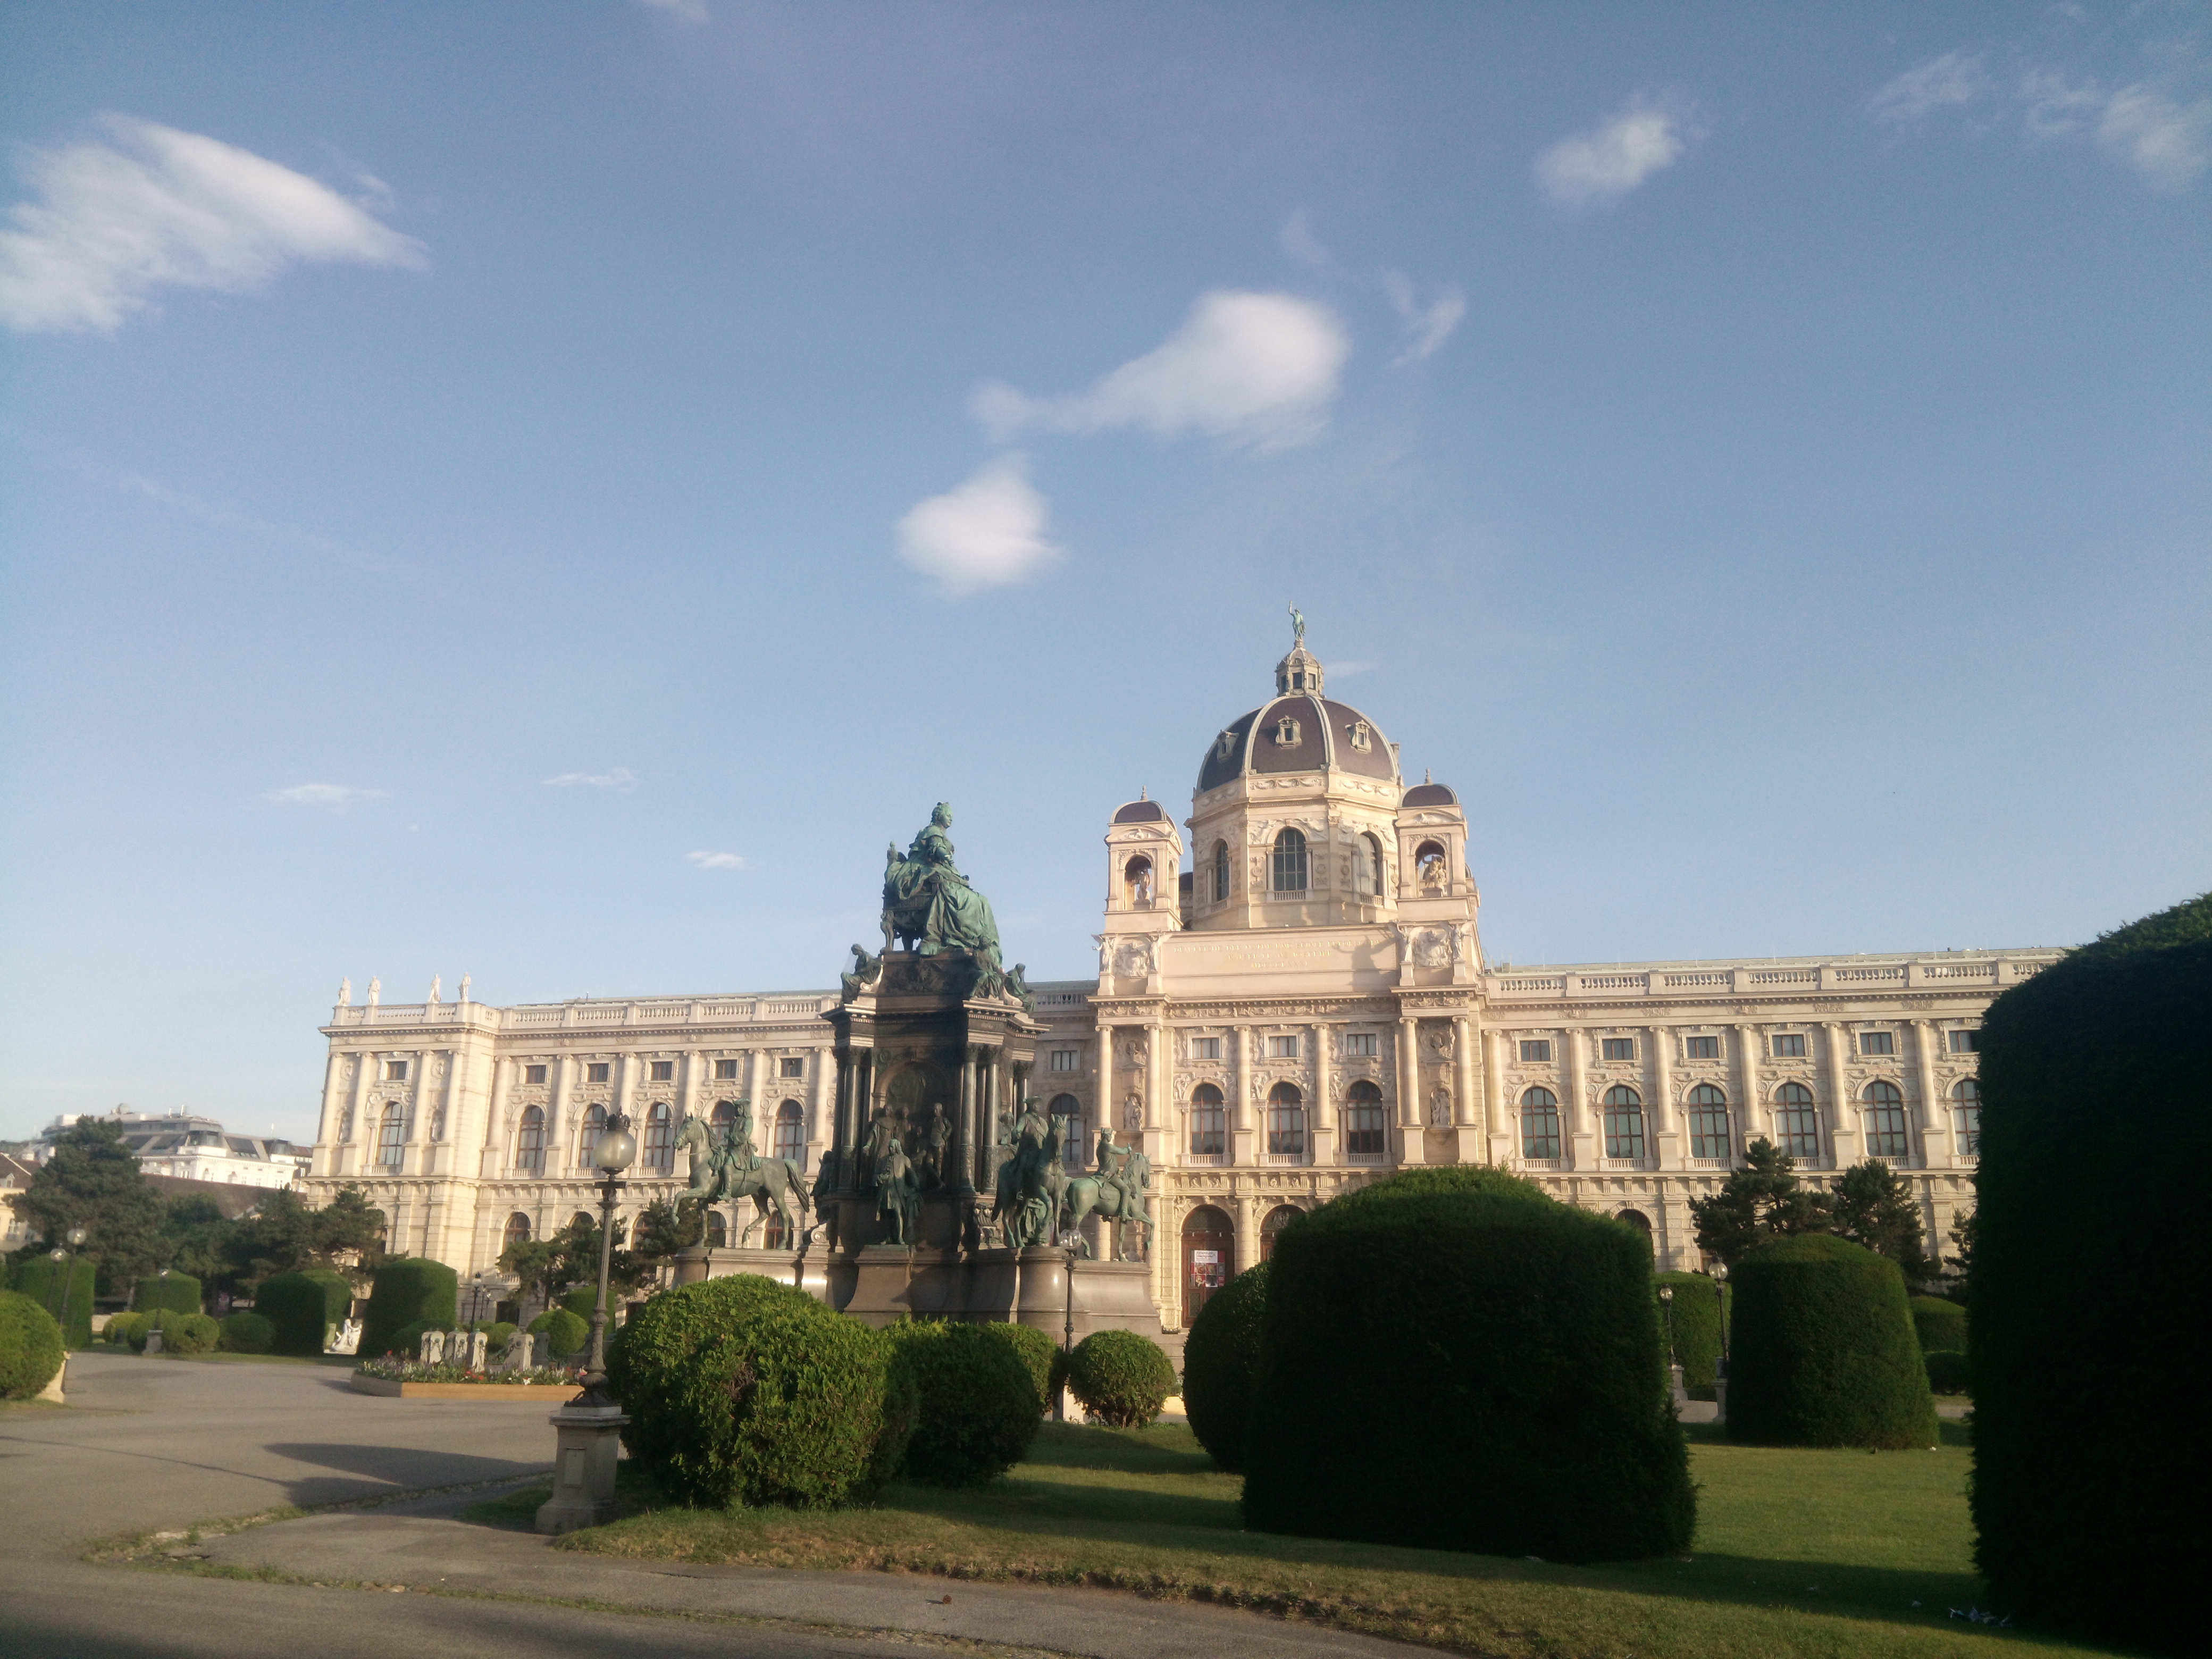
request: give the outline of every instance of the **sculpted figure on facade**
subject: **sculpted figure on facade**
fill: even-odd
[[[949,1146],[954,1131],[945,1112],[942,1102],[933,1103],[930,1120],[925,1124],[915,1160],[917,1176],[924,1189],[935,1189],[945,1184]]]
[[[953,817],[949,804],[939,803],[929,823],[915,837],[903,859],[894,846],[887,850],[882,918],[885,949],[890,950],[895,937],[926,957],[951,948],[990,953],[994,961],[1000,943],[990,903],[958,870],[948,830]]]

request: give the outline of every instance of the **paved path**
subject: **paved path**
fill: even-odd
[[[264,1511],[467,1482],[520,1482],[547,1469],[552,1439],[545,1404],[386,1400],[355,1394],[340,1368],[205,1363],[94,1353],[72,1357],[70,1407],[0,1409],[0,1648],[12,1659],[88,1659],[155,1655],[214,1659],[387,1658],[395,1652],[465,1653],[473,1659],[676,1656],[881,1654],[890,1644],[1148,1659],[1203,1651],[1212,1659],[1407,1656],[1418,1649],[1223,1610],[1154,1602],[1115,1593],[988,1586],[887,1574],[796,1572],[637,1562],[551,1551],[537,1537],[459,1523],[453,1513],[480,1494],[445,1495],[261,1526],[183,1548],[235,1566],[447,1594],[408,1594],[203,1577],[82,1561],[96,1542]]]

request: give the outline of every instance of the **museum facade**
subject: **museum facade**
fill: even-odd
[[[1170,1329],[1184,1325],[1213,1285],[1265,1255],[1285,1220],[1378,1175],[1423,1164],[1491,1164],[1527,1176],[1564,1200],[1623,1218],[1649,1231],[1662,1267],[1698,1265],[1690,1203],[1716,1190],[1762,1135],[1790,1152],[1814,1178],[1874,1156],[1910,1178],[1933,1241],[1971,1201],[1980,1114],[1975,1060],[1980,1017],[1993,997],[2058,958],[2058,949],[1493,968],[1482,953],[1464,807],[1449,786],[1405,782],[1396,747],[1364,714],[1330,697],[1303,635],[1276,668],[1274,698],[1222,727],[1209,742],[1182,824],[1149,798],[1120,805],[1108,823],[1097,979],[1029,987],[1030,1012],[1042,1027],[1027,1090],[1079,1130],[1066,1138],[1070,1166],[1088,1159],[1101,1127],[1140,1146],[1152,1168],[1152,1297]],[[310,1194],[358,1184],[387,1215],[388,1246],[483,1274],[515,1238],[545,1236],[592,1207],[588,1150],[609,1113],[628,1111],[642,1146],[623,1213],[684,1188],[676,1134],[687,1115],[728,1124],[748,1099],[755,1152],[817,1170],[836,1135],[835,990],[606,999],[499,1007],[471,1001],[465,980],[458,1001],[355,1004],[346,987],[334,1012]],[[714,1215],[708,1242],[738,1243],[750,1212]]]

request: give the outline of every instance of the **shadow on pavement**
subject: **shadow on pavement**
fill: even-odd
[[[290,1503],[307,1507],[376,1495],[376,1486],[401,1490],[454,1486],[543,1475],[550,1464],[553,1439],[549,1432],[544,1458],[520,1460],[418,1449],[338,1443],[276,1443],[263,1449],[276,1456],[335,1473],[295,1479],[286,1484]]]

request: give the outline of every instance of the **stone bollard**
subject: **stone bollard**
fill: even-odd
[[[472,1372],[482,1372],[486,1369],[488,1344],[488,1334],[480,1329],[468,1334],[466,1352],[463,1361],[467,1370]]]
[[[443,1364],[446,1352],[446,1332],[430,1330],[422,1333],[418,1351],[418,1362],[426,1365]]]

